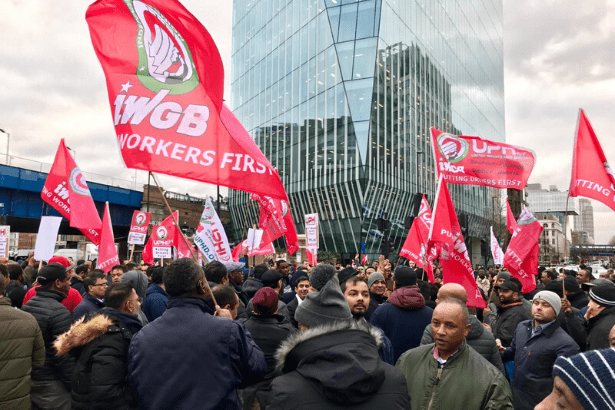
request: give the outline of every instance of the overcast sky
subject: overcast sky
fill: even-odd
[[[574,134],[579,108],[584,108],[610,161],[615,163],[615,140],[611,137],[615,124],[615,46],[615,0],[597,0],[579,3],[561,0],[519,0],[504,2],[504,19],[506,118],[506,142],[534,149],[538,161],[530,181],[566,190],[569,184]],[[75,151],[78,165],[85,171],[132,180],[136,172],[124,168],[115,140],[104,76],[91,44],[85,17],[88,1],[0,0],[0,128],[11,133],[10,155],[51,163],[61,137]],[[232,1],[184,0],[183,4],[205,25],[218,45],[229,78],[230,72]],[[615,212],[593,200],[597,243],[604,243],[615,234]],[[215,189],[208,185],[162,176],[161,183],[166,189],[197,196],[214,195]],[[6,137],[0,133],[0,158],[6,151]],[[137,171],[137,182],[146,182],[147,172]],[[225,93],[228,99],[228,81]]]

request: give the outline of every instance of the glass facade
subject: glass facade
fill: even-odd
[[[404,227],[404,219],[411,214],[410,205],[413,194],[426,192],[431,203],[435,194],[436,182],[429,127],[434,127],[453,134],[478,135],[489,140],[504,141],[503,33],[501,0],[286,0],[234,0],[231,96],[232,109],[280,174],[289,196],[298,232],[302,234],[304,214],[318,212],[320,219],[320,249],[340,253],[343,258],[353,258],[364,242],[370,259],[380,253],[383,234],[377,227],[377,218],[386,217],[390,222],[391,255],[397,254],[408,232]],[[451,184],[450,189],[458,212],[469,228],[468,236],[488,239],[487,215],[494,193],[483,187]],[[235,191],[229,197],[234,230],[239,238],[244,229],[258,220],[258,209],[255,205],[246,206],[247,194]]]

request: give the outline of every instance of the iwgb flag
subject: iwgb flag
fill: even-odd
[[[569,190],[569,196],[573,197],[582,196],[594,199],[603,203],[615,211],[615,172],[608,164],[604,153],[591,125],[582,110],[580,110],[579,120],[573,150],[573,156],[572,175]]]
[[[208,197],[203,211],[200,222],[197,228],[197,232],[194,237],[194,242],[197,247],[206,258],[207,263],[213,261],[230,262],[232,256],[226,233],[220,220],[217,214],[214,205]]]
[[[98,0],[87,9],[86,17],[95,51],[105,73],[112,116],[123,161],[127,167],[172,175],[282,199],[286,196],[281,180],[248,133],[223,102],[224,71],[221,58],[213,39],[201,23],[176,0]]]
[[[98,246],[98,250],[97,269],[101,269],[104,273],[108,273],[112,268],[114,266],[119,265],[119,260],[116,247],[115,246],[113,231],[109,211],[109,205],[106,201],[103,215],[102,226],[100,237],[100,243]]]
[[[98,245],[100,241],[100,231],[102,223],[83,174],[68,151],[63,139],[61,139],[53,164],[42,189],[41,198],[68,220],[71,227],[78,228],[93,244]]]
[[[432,213],[425,195],[423,195],[418,215],[414,220],[408,235],[400,251],[400,256],[404,257],[415,262],[420,267],[426,270],[430,281],[434,284],[433,272],[431,268],[431,263],[426,261],[427,257],[430,255],[428,244],[429,231],[432,224]]]
[[[538,272],[538,256],[539,248],[538,241],[543,228],[541,225],[527,208],[524,208],[515,227],[509,244],[504,257],[504,265],[514,277],[518,278],[522,284],[522,293],[530,292],[536,288],[536,276]]]
[[[287,249],[290,254],[294,254],[298,249],[298,239],[296,230],[287,198],[282,200],[256,194],[252,194],[250,198],[257,201],[260,205],[259,228],[263,230],[262,243],[269,243],[283,235],[285,236]]]
[[[479,290],[473,275],[473,270],[455,210],[446,184],[441,175],[433,211],[432,224],[429,237],[431,242],[439,243],[441,252],[440,259],[443,269],[443,283],[457,283],[462,285],[466,290],[468,297],[467,306],[481,308],[486,307],[486,303]]]
[[[436,171],[438,175],[443,175],[445,181],[450,183],[461,184],[478,185],[499,188],[510,188],[522,190],[526,185],[535,163],[535,155],[531,150],[503,143],[486,140],[473,136],[453,135],[431,128],[434,158],[436,163]]]
[[[502,265],[504,260],[504,254],[495,236],[493,231],[493,227],[491,225],[490,229],[491,233],[491,243],[490,245],[493,258],[494,265]]]

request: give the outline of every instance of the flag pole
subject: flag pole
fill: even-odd
[[[568,208],[568,204],[570,196],[569,195],[569,190],[568,192],[565,209],[564,226],[564,258],[564,262],[562,266],[564,270],[564,277],[562,281],[562,284],[563,298],[566,299],[565,288],[565,268],[564,266],[566,262],[567,258],[566,245],[567,237],[567,233],[566,229],[567,229]]]

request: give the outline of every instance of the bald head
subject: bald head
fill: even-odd
[[[451,298],[455,298],[467,303],[467,293],[465,289],[462,285],[455,283],[449,283],[441,286],[438,292],[437,296],[436,303],[439,303],[446,299]]]

